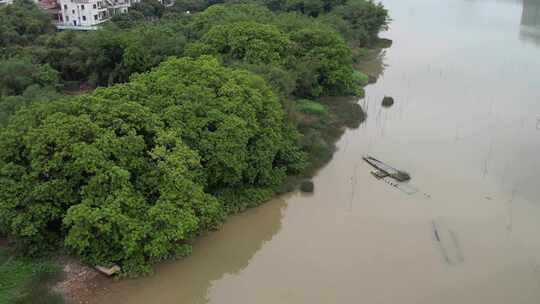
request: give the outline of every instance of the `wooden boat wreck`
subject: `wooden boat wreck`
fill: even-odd
[[[364,156],[363,159],[369,164],[375,168],[375,170],[371,172],[376,178],[381,179],[386,177],[390,177],[400,182],[404,182],[410,180],[410,176],[407,172],[399,170],[373,157],[369,156]]]

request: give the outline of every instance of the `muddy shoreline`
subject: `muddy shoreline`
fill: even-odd
[[[65,259],[62,259],[60,263],[62,266],[62,275],[60,280],[51,286],[52,292],[59,294],[63,297],[66,303],[81,304],[91,303],[92,299],[96,293],[103,291],[108,283],[108,279],[99,273],[94,269],[85,265],[73,258],[69,258]]]

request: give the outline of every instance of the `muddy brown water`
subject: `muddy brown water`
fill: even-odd
[[[333,160],[314,178],[314,195],[290,194],[231,218],[221,230],[197,240],[190,258],[158,264],[152,277],[111,283],[108,292],[96,298],[97,303],[232,303],[310,303],[341,303],[422,304],[445,303],[540,304],[540,113],[540,1],[448,0],[385,0],[394,20],[390,30],[382,35],[394,42],[382,58],[385,68],[377,83],[368,87],[365,99],[359,101],[368,113],[368,118],[359,128],[347,131],[340,140]],[[371,176],[369,167],[360,158],[367,153],[411,173],[417,193],[409,195]],[[389,108],[380,107],[384,95],[394,96],[395,104]]]

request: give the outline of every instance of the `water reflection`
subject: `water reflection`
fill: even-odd
[[[521,19],[520,40],[527,42],[530,42],[540,47],[540,0],[523,0],[523,7]]]
[[[374,49],[364,49],[362,55],[359,62],[355,64],[355,68],[356,68],[366,74],[370,77],[370,82],[374,83],[382,76],[387,65],[385,65],[384,61],[386,54],[386,49],[392,45],[392,41],[387,39],[380,39],[376,48]]]
[[[281,228],[282,215],[285,205],[285,201],[281,199],[276,199],[266,204],[247,211],[238,216],[231,217],[222,229],[198,240],[194,245],[192,256],[180,261],[169,261],[157,265],[155,270],[156,275],[150,277],[116,282],[111,284],[103,297],[99,297],[94,301],[101,304],[111,303],[148,303],[173,304],[182,303],[197,304],[208,303],[207,290],[211,287],[213,282],[228,274],[233,274],[237,273],[246,267],[251,259]]]

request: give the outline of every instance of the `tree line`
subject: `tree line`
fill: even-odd
[[[259,204],[280,190],[288,177],[302,173],[331,150],[324,129],[338,120],[334,105],[320,102],[322,96],[361,95],[369,77],[353,69],[352,48],[368,47],[388,24],[388,14],[382,5],[365,0],[304,0],[218,1],[178,0],[172,8],[164,8],[152,0],[144,0],[124,15],[117,16],[100,30],[92,32],[55,31],[45,14],[27,0],[21,0],[0,9],[0,215],[0,234],[9,235],[23,252],[36,254],[64,248],[92,264],[120,264],[126,273],[146,273],[153,262],[173,256],[185,256],[191,251],[189,241],[204,231],[217,229],[228,215]],[[67,91],[85,87],[98,88],[86,94],[63,94]],[[346,116],[361,111],[347,104]]]

